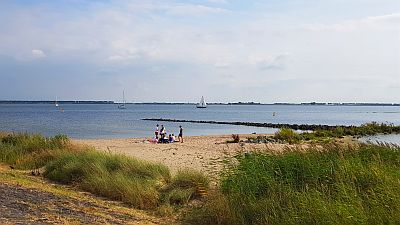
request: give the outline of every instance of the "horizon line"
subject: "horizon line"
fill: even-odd
[[[235,102],[210,102],[206,104],[236,104],[241,105],[239,104],[248,105],[369,105],[400,105],[400,103],[388,102],[353,102],[349,101],[343,102],[317,102],[313,101],[307,102],[308,101],[302,102],[277,102],[269,103],[249,101],[239,101]],[[110,100],[51,100],[0,100],[0,103],[56,103],[54,102],[63,103],[72,103],[70,104],[79,103],[92,103],[115,104],[123,103],[122,102]],[[197,104],[197,102],[185,102],[181,101],[175,102],[150,101],[149,101],[145,102],[124,102],[127,104]]]

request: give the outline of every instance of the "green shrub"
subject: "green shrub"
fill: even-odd
[[[299,143],[299,142],[301,139],[300,135],[293,130],[291,129],[286,128],[282,128],[282,129],[275,133],[274,138],[274,139],[287,142],[290,144],[292,144]]]

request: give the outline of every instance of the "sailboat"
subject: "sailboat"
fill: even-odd
[[[55,101],[55,106],[58,107],[59,107],[59,105],[57,99],[57,97]]]
[[[123,92],[123,102],[118,105],[118,108],[121,109],[126,109],[126,104],[125,100],[124,91]]]
[[[207,108],[207,105],[205,101],[203,96],[202,95],[200,102],[195,106],[198,108]]]

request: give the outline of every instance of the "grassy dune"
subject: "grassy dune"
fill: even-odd
[[[65,152],[46,165],[44,175],[48,179],[67,184],[73,184],[78,186],[82,189],[102,196],[105,196],[114,200],[119,200],[125,202],[142,209],[154,208],[158,205],[159,194],[158,189],[170,181],[170,173],[167,167],[159,164],[155,164],[138,160],[121,155],[117,155],[95,151],[96,150],[88,150],[83,152]]]
[[[69,144],[69,138],[63,135],[59,135],[52,137],[48,138],[41,135],[21,133],[22,134],[4,134],[0,135],[0,161],[12,165],[18,169],[34,169],[42,167],[63,152],[68,148],[74,150]]]
[[[400,146],[380,146],[372,145],[350,146],[324,145],[322,152],[320,148],[304,153],[294,150],[279,154],[273,154],[257,153],[238,157],[239,164],[226,174],[217,193],[210,197],[203,207],[197,208],[187,215],[186,222],[193,224],[398,224],[400,220],[400,170]]]
[[[202,173],[191,171],[182,171],[172,178],[168,168],[162,164],[152,163],[123,155],[100,152],[93,149],[72,146],[66,136],[59,135],[51,138],[47,138],[40,135],[20,134],[11,134],[0,137],[0,162],[6,163],[18,169],[29,169],[34,170],[40,168],[43,172],[43,176],[51,180],[76,186],[81,189],[114,200],[118,200],[127,203],[136,208],[143,209],[154,209],[161,205],[168,206],[178,204],[186,204],[192,199],[200,197],[197,193],[200,187],[208,189],[208,180]]]

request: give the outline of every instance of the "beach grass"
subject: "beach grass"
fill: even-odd
[[[72,145],[66,136],[60,135],[53,137],[45,137],[41,135],[24,133],[22,134],[8,134],[0,137],[0,162],[5,163],[16,169],[24,169],[31,170],[42,169],[44,178],[64,184],[72,185],[85,191],[114,200],[121,201],[139,209],[154,209],[158,207],[169,208],[162,205],[177,204],[183,205],[196,198],[201,197],[197,195],[200,186],[207,190],[209,184],[207,179],[202,173],[189,170],[180,172],[172,178],[169,170],[165,165],[145,161],[119,154],[97,151],[92,148]]]
[[[0,137],[0,162],[3,162],[12,165],[16,168],[21,169],[34,169],[42,167],[48,162],[50,161],[63,151],[67,149],[70,145],[68,137],[64,135],[57,135],[53,137],[45,137],[41,135],[36,134],[20,133],[15,134],[5,134]]]
[[[75,185],[86,191],[113,199],[125,202],[137,208],[144,209],[155,208],[159,201],[159,189],[170,181],[170,173],[168,168],[160,164],[146,162],[122,155],[100,152],[93,150],[89,150],[82,152],[78,152],[64,153],[46,165],[44,175],[48,179],[62,183]]]
[[[225,173],[218,192],[209,198],[202,207],[195,208],[186,215],[185,222],[189,224],[397,224],[400,219],[400,159],[400,147],[389,145],[371,145],[347,146],[330,144],[304,152],[297,149],[288,150],[282,154],[260,153],[247,154],[238,156],[238,165]]]
[[[210,182],[208,178],[202,173],[198,171],[188,169],[179,171],[173,178],[171,183],[167,186],[165,188],[163,192],[162,199],[163,202],[168,204],[175,205],[182,205],[186,204],[191,200],[200,198],[204,196],[208,193]]]

